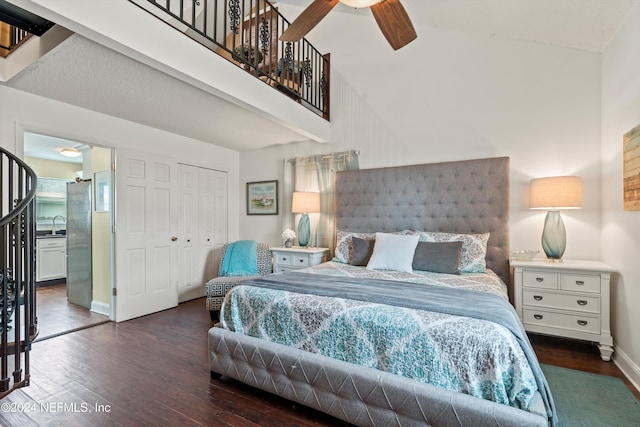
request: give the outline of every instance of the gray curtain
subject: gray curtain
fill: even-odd
[[[320,193],[321,212],[317,214],[310,214],[312,233],[310,245],[318,247],[328,247],[333,254],[335,246],[335,215],[334,211],[335,189],[335,174],[339,171],[359,169],[359,151],[349,151],[318,155],[285,160],[284,197],[287,202],[282,205],[286,210],[283,219],[283,229],[291,228],[297,231],[297,220],[291,212],[291,199],[293,191],[315,191]]]

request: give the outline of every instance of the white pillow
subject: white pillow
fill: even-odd
[[[370,270],[392,270],[406,272],[412,272],[412,264],[414,255],[419,239],[419,235],[402,235],[383,233],[375,233],[375,242],[372,255],[368,262],[366,268]]]

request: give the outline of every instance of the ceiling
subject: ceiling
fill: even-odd
[[[82,152],[90,147],[81,143],[49,136],[26,132],[24,133],[24,156],[70,163],[82,163],[83,155],[72,158],[60,154],[60,149],[65,148],[74,148]]]
[[[304,136],[290,129],[127,57],[79,35],[73,35],[34,64],[7,82],[8,86],[131,121],[239,151],[253,150],[272,145],[307,140]],[[599,52],[604,50],[636,0],[402,0],[420,37],[420,27],[434,27],[452,29],[476,34],[491,35]],[[330,13],[349,13],[373,18],[367,9],[354,10],[341,4]],[[310,4],[311,0],[280,0],[285,4],[303,6]],[[69,145],[67,141],[49,140],[48,147],[56,143]],[[360,40],[368,40],[365,34]]]
[[[420,26],[459,30],[465,32],[486,35],[492,35],[515,39],[586,50],[596,52],[602,52],[623,22],[630,9],[639,0],[401,0],[420,37]],[[350,13],[366,15],[374,19],[370,11],[366,9],[355,10],[340,3],[331,13]],[[279,3],[308,6],[312,0],[279,0]]]

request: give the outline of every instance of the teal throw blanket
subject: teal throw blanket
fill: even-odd
[[[220,269],[219,276],[254,276],[258,275],[257,262],[257,242],[252,240],[242,240],[228,244]]]

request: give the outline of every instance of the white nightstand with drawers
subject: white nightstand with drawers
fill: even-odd
[[[609,361],[613,352],[613,340],[610,329],[610,277],[614,270],[606,264],[598,261],[587,261],[567,260],[555,263],[543,260],[536,260],[529,262],[511,261],[511,265],[514,269],[514,301],[516,310],[524,325],[526,331],[597,342],[603,360]]]
[[[329,252],[328,248],[316,248],[294,247],[290,248],[282,247],[272,247],[271,250],[273,254],[274,262],[274,273],[303,268],[317,265],[325,261]]]

